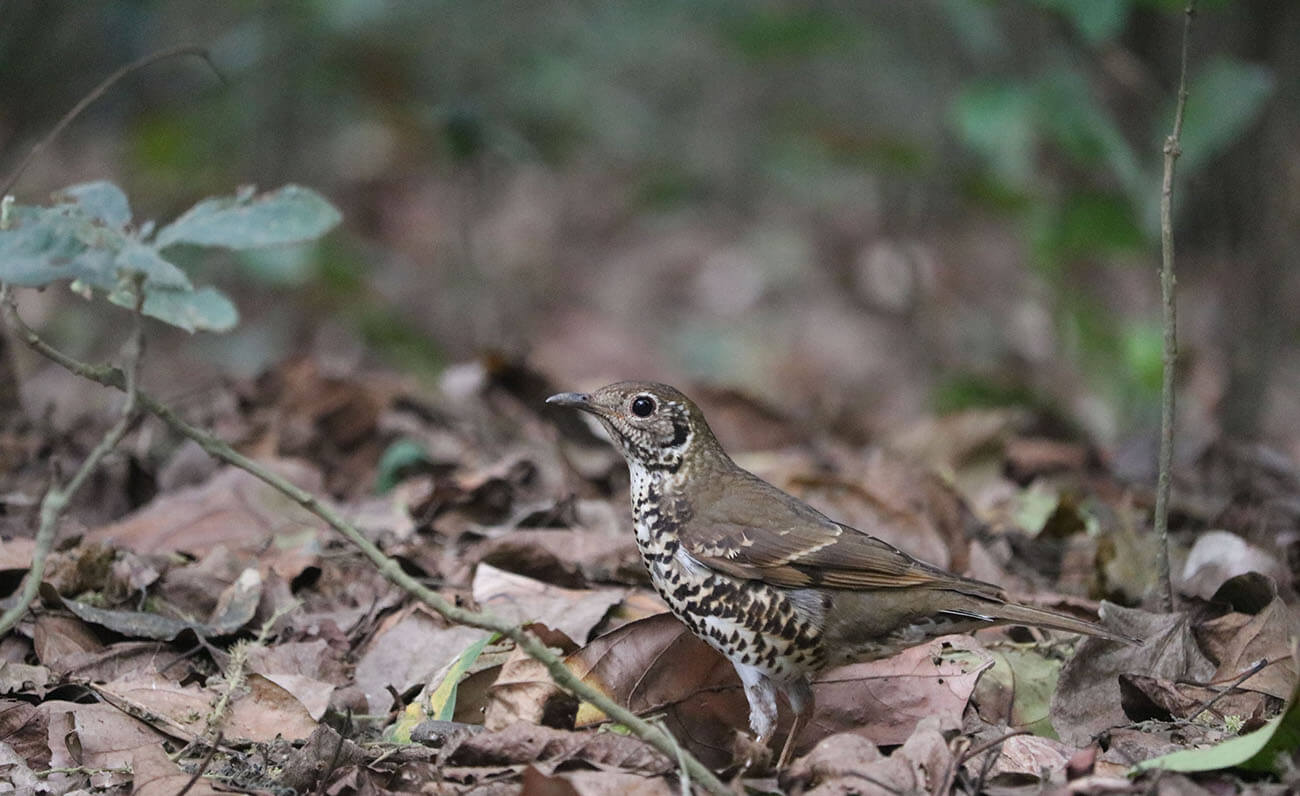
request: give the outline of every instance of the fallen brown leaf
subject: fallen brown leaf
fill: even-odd
[[[1051,703],[1052,724],[1065,743],[1081,747],[1089,744],[1097,732],[1126,724],[1128,720],[1122,708],[1118,674],[1138,672],[1171,680],[1207,680],[1215,667],[1201,652],[1191,632],[1189,616],[1182,614],[1157,614],[1107,604],[1107,623],[1120,632],[1145,641],[1140,647],[1123,646],[1095,638],[1084,639],[1062,669],[1058,686]]]
[[[1294,692],[1297,680],[1296,663],[1291,654],[1291,643],[1300,625],[1300,612],[1277,597],[1262,610],[1254,616],[1238,613],[1231,613],[1202,624],[1197,630],[1197,637],[1204,645],[1209,655],[1219,663],[1214,676],[1215,683],[1232,682],[1260,659],[1269,662],[1264,668],[1241,683],[1240,688],[1261,692],[1285,700]]]
[[[51,753],[49,766],[59,768],[82,766],[93,768],[116,768],[129,766],[134,750],[142,746],[159,743],[164,737],[152,727],[111,705],[102,703],[85,704],[50,700],[38,706],[48,720],[48,747]]]
[[[188,741],[206,732],[216,695],[212,690],[189,685],[181,685],[159,678],[141,678],[115,681],[92,687],[108,702],[135,715],[148,716],[157,729]],[[270,742],[278,737],[294,740],[307,738],[317,726],[303,705],[284,689],[259,674],[249,674],[245,681],[245,688],[229,702],[229,713],[222,718],[219,725],[228,743]]]
[[[626,590],[613,588],[581,590],[567,589],[500,569],[481,562],[476,570],[472,586],[473,597],[481,607],[519,624],[536,622],[562,632],[579,643],[585,643],[594,629],[601,624],[611,609],[626,597]]]
[[[70,599],[61,599],[61,605],[87,622],[102,626],[128,637],[158,640],[173,640],[184,630],[190,630],[205,638],[231,635],[245,626],[254,617],[261,594],[262,581],[257,569],[247,569],[219,598],[209,621],[203,622],[184,620],[147,612],[108,610]],[[58,599],[48,589],[44,596],[48,600]]]
[[[681,788],[664,776],[651,777],[633,773],[606,770],[596,771],[567,771],[548,776],[532,765],[524,770],[522,796],[646,796],[676,796],[681,793]]]
[[[38,707],[25,702],[3,699],[0,703],[0,744],[17,752],[20,758],[27,761],[27,765],[38,768],[48,767],[51,758],[50,739],[48,734],[49,714]]]
[[[371,638],[358,660],[354,675],[356,683],[363,690],[371,713],[385,713],[393,704],[388,688],[403,692],[418,684],[422,684],[470,645],[487,635],[486,631],[460,626],[447,627],[441,619],[430,616],[424,609],[412,607],[387,618]]]
[[[579,761],[594,765],[652,774],[664,773],[676,770],[677,765],[639,739],[610,732],[572,732],[522,723],[495,731],[465,737],[446,758],[447,765],[472,766],[496,766],[544,762],[552,766],[569,761]]]
[[[191,774],[186,772],[170,759],[161,744],[154,743],[133,750],[131,758],[132,796],[172,796],[185,788],[192,778]],[[225,792],[217,790],[201,776],[185,793],[200,796],[221,796]]]
[[[275,537],[299,538],[308,531],[312,536],[325,530],[324,522],[247,472],[231,467],[220,470],[204,484],[161,495],[149,504],[118,522],[95,529],[86,535],[85,540],[130,549],[140,553],[171,552],[201,553],[219,544],[231,549],[260,550]],[[276,460],[264,464],[304,489],[317,493],[321,491],[320,472],[302,462],[293,460]]]
[[[38,660],[44,664],[53,668],[59,667],[61,661],[80,654],[93,654],[103,650],[103,645],[85,622],[78,618],[43,612],[36,617],[33,633],[33,647]]]
[[[732,665],[667,613],[635,622],[601,637],[566,660],[566,664],[580,676],[639,714],[662,712],[670,729],[694,752],[719,766],[730,762],[731,740],[737,730],[748,731],[748,706]],[[952,636],[912,648],[892,658],[846,666],[821,673],[814,681],[817,709],[795,750],[805,749],[822,737],[849,729],[882,744],[903,743],[923,719],[934,716],[946,730],[960,728],[962,714],[981,671],[993,662],[971,638]],[[577,726],[587,726],[603,720],[603,715],[584,704],[577,715]],[[776,738],[788,731],[789,721],[784,704]]]

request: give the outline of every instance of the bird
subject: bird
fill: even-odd
[[[653,382],[623,380],[588,393],[568,392],[550,396],[545,403],[591,413],[628,462],[635,542],[655,588],[676,618],[733,664],[748,700],[750,728],[761,748],[771,742],[778,718],[777,694],[783,695],[795,717],[777,762],[778,770],[789,762],[797,736],[807,725],[815,708],[811,677],[825,668],[889,657],[937,636],[964,633],[995,625],[1018,624],[1088,635],[1133,645],[1137,640],[1103,626],[1056,611],[1015,603],[996,585],[954,574],[919,560],[867,532],[842,524],[737,465],[719,444],[699,407],[675,387]]]

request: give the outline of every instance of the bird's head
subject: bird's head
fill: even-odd
[[[671,386],[650,382],[625,381],[608,385],[590,393],[561,393],[548,398],[546,403],[579,409],[591,413],[599,420],[630,463],[651,470],[666,470],[675,473],[694,459],[722,453],[699,408],[686,396]]]

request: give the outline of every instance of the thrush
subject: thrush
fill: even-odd
[[[626,458],[631,478],[631,503],[638,549],[656,590],[679,620],[733,663],[748,699],[750,727],[761,745],[769,743],[778,719],[777,693],[787,699],[795,719],[778,760],[778,768],[788,762],[796,738],[815,708],[810,676],[828,667],[891,656],[934,637],[1003,624],[1029,625],[1131,643],[1136,641],[1102,626],[1061,613],[1010,601],[998,586],[950,573],[921,561],[866,532],[835,521],[800,500],[738,466],[721,448],[699,408],[676,388],[651,382],[617,382],[590,393],[560,393],[546,401],[594,414]]]

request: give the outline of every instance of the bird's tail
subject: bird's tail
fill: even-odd
[[[988,613],[998,622],[1013,624],[1020,624],[1088,635],[1132,645],[1142,644],[1141,640],[1107,628],[1100,624],[1078,618],[1062,612],[1010,602],[994,606]]]

